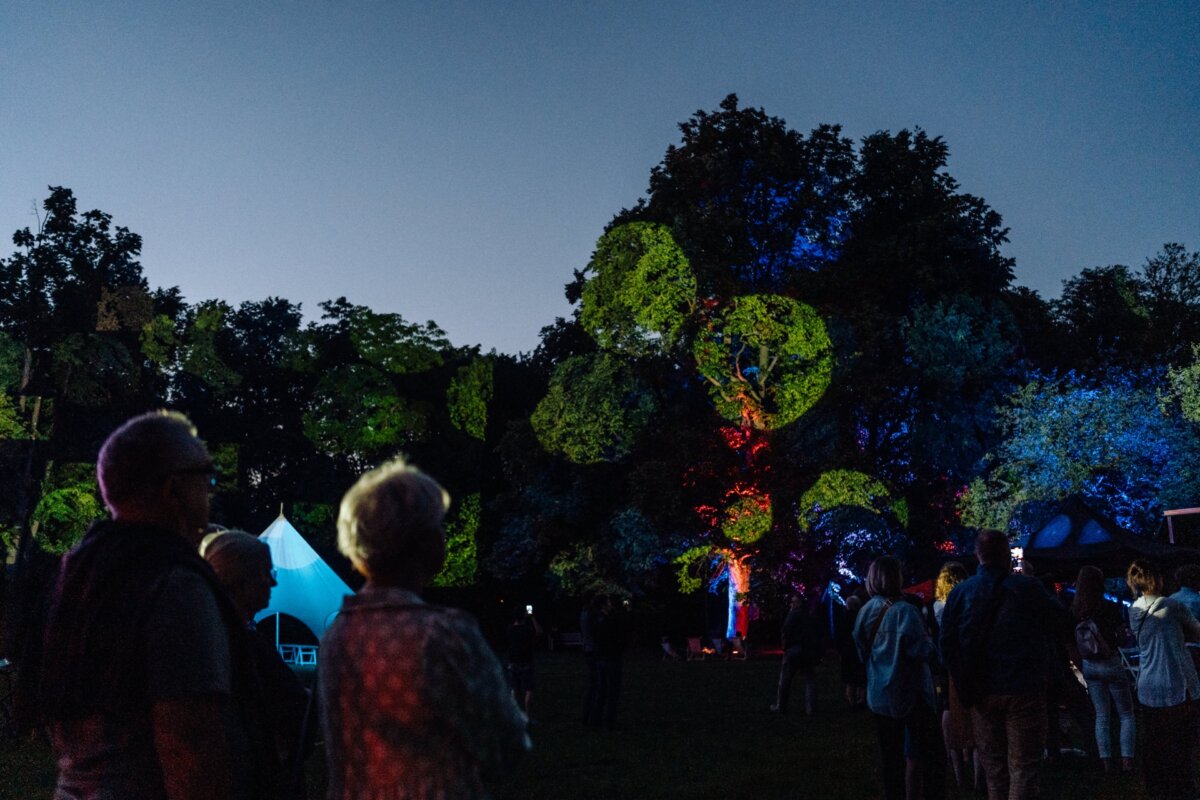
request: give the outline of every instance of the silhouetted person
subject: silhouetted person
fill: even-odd
[[[596,648],[596,662],[598,677],[598,689],[590,718],[593,723],[609,729],[614,728],[622,681],[622,662],[626,639],[625,619],[623,613],[609,598],[605,598],[595,626]]]
[[[974,736],[987,777],[989,800],[1022,800],[1038,795],[1038,771],[1046,738],[1046,687],[1049,674],[1052,639],[1066,635],[1068,618],[1065,609],[1048,593],[1040,581],[1011,571],[1010,545],[1004,532],[984,529],[976,539],[977,573],[951,590],[942,616],[941,639],[942,658],[965,706],[971,707]]]
[[[523,710],[528,718],[532,721],[531,709],[533,696],[536,686],[534,663],[534,655],[536,639],[541,633],[541,629],[533,615],[524,608],[518,608],[507,630],[507,668],[514,699]]]
[[[821,626],[810,604],[799,594],[791,599],[789,611],[782,626],[781,635],[783,654],[777,690],[776,702],[769,709],[774,712],[786,714],[792,681],[798,672],[803,680],[805,713],[811,715],[815,713],[816,703],[815,668],[821,657],[821,651],[824,643]]]
[[[212,567],[244,625],[246,644],[252,657],[259,684],[261,714],[269,736],[273,759],[274,796],[290,799],[303,784],[296,773],[312,742],[301,742],[301,736],[310,694],[292,670],[284,663],[276,647],[255,632],[254,616],[269,605],[272,588],[277,584],[269,545],[245,531],[232,530],[206,536],[201,549],[202,555]]]
[[[245,698],[252,694],[253,674],[247,654],[239,647],[242,622],[196,549],[208,520],[210,492],[215,482],[213,463],[190,422],[180,414],[157,412],[134,418],[117,429],[104,444],[98,459],[99,487],[113,520],[97,522],[63,560],[47,618],[39,698],[59,767],[57,797],[140,800],[266,796],[257,782],[264,768],[254,711]]]
[[[590,597],[580,613],[580,629],[582,650],[588,676],[588,684],[584,699],[583,722],[585,726],[600,726],[601,715],[597,706],[597,699],[600,689],[600,680],[597,660],[596,628],[604,607],[605,599],[602,595],[596,594]]]

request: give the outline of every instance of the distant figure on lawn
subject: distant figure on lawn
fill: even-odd
[[[815,668],[821,658],[824,641],[822,627],[810,602],[800,595],[795,595],[791,600],[789,610],[782,627],[781,636],[783,654],[775,704],[770,706],[770,711],[786,714],[791,687],[795,674],[800,673],[804,687],[804,708],[807,715],[814,715],[816,708],[816,687],[814,682]]]
[[[580,614],[580,630],[582,650],[588,674],[588,682],[584,702],[582,721],[585,726],[599,725],[599,714],[595,713],[596,701],[599,691],[600,680],[597,662],[596,629],[605,601],[604,595],[593,594],[587,600]]]
[[[521,708],[532,723],[531,705],[535,688],[534,656],[536,639],[542,634],[541,627],[529,609],[519,606],[514,613],[514,618],[507,630],[507,668],[514,699]]]
[[[862,598],[857,594],[852,594],[845,600],[845,606],[835,618],[834,637],[834,644],[839,656],[839,673],[843,684],[846,701],[853,710],[866,706],[866,688],[867,680],[866,669],[858,653],[852,634],[863,603]]]
[[[601,599],[599,615],[595,618],[594,629],[596,652],[595,659],[597,678],[597,690],[584,723],[612,729],[615,725],[622,684],[623,670],[623,657],[626,641],[626,622],[624,610],[609,597]]]
[[[977,573],[951,590],[942,615],[941,638],[942,659],[964,705],[971,708],[975,741],[986,773],[989,800],[1022,800],[1038,796],[1038,771],[1046,738],[1046,691],[1053,640],[1066,638],[1069,618],[1066,611],[1035,578],[1011,572],[1010,544],[1004,532],[984,529],[976,539]]]
[[[341,612],[322,638],[320,684],[331,800],[396,797],[423,800],[488,797],[488,785],[506,773],[529,745],[525,716],[515,704],[500,665],[470,614],[424,603],[419,594],[441,570],[446,554],[443,519],[450,500],[438,482],[399,459],[363,475],[342,500],[337,521],[339,549],[368,581],[359,593],[345,599]]]
[[[117,429],[104,444],[98,458],[99,487],[113,520],[97,521],[62,562],[48,612],[38,698],[58,761],[57,798],[147,800],[186,798],[269,798],[270,760],[257,725],[256,688],[239,616],[197,548],[208,520],[210,491],[215,481],[213,463],[190,422],[178,413],[156,412],[134,418]]]
[[[868,571],[867,588],[870,598],[859,613],[853,637],[867,670],[867,704],[875,716],[883,769],[885,800],[903,800],[906,796],[906,749],[910,749],[918,765],[924,800],[941,800],[945,795],[945,756],[939,721],[935,709],[934,687],[928,662],[934,653],[934,645],[927,633],[918,607],[902,598],[902,572],[899,560],[889,555],[874,560]]]
[[[205,536],[201,550],[202,555],[213,568],[245,627],[245,637],[262,689],[263,720],[270,737],[275,770],[280,777],[277,795],[291,800],[296,786],[302,786],[298,773],[301,762],[313,742],[300,742],[310,694],[296,675],[283,661],[276,647],[255,631],[254,616],[269,605],[272,588],[277,584],[269,545],[245,531],[231,530]]]

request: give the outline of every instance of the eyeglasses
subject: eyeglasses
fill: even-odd
[[[275,567],[270,568],[268,573],[272,581],[277,581],[278,572]]]
[[[208,464],[191,467],[178,468],[171,471],[171,474],[190,475],[201,475],[208,476],[208,485],[211,490],[215,490],[218,484],[219,476],[219,472],[214,464],[210,463]]]

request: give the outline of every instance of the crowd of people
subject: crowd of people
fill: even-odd
[[[62,560],[40,615],[37,640],[24,652],[34,703],[58,761],[57,799],[303,798],[302,764],[322,726],[331,798],[483,798],[529,747],[535,686],[534,643],[542,632],[531,607],[518,608],[509,627],[503,667],[471,615],[421,599],[447,556],[443,521],[450,498],[434,479],[398,459],[362,476],[343,498],[337,520],[337,545],[366,583],[348,598],[322,640],[317,694],[310,693],[254,629],[254,616],[268,605],[276,574],[267,545],[244,531],[218,529],[208,521],[215,466],[192,424],[176,412],[155,412],[131,419],[108,437],[98,457],[98,484],[112,519],[98,521]],[[1080,570],[1070,604],[1059,601],[1037,577],[1013,571],[1008,538],[996,530],[977,535],[975,575],[954,561],[941,568],[928,605],[905,593],[902,563],[889,555],[871,563],[862,595],[850,596],[833,634],[848,706],[869,708],[875,720],[886,800],[943,799],[949,772],[959,786],[985,787],[990,800],[1037,797],[1039,772],[1057,725],[1053,686],[1068,662],[1077,665],[1093,709],[1095,757],[1106,772],[1133,771],[1140,705],[1144,747],[1141,757],[1147,794],[1155,799],[1195,798],[1195,747],[1200,679],[1186,641],[1200,641],[1200,567],[1184,567],[1171,577],[1152,561],[1134,561],[1124,577],[1134,599],[1127,609],[1105,593],[1105,576],[1092,565]],[[583,725],[613,728],[621,686],[625,634],[622,609],[600,594],[585,604],[579,626],[588,676]],[[799,677],[805,714],[816,713],[815,671],[826,646],[816,600],[796,597],[783,624],[783,662],[772,712],[787,714],[792,686]],[[1122,647],[1139,654],[1135,685]]]
[[[958,786],[986,789],[989,800],[1011,800],[1039,797],[1039,772],[1045,760],[1057,756],[1061,680],[1077,669],[1094,711],[1093,751],[1104,772],[1133,772],[1137,736],[1136,699],[1143,727],[1142,773],[1148,798],[1170,800],[1196,797],[1197,700],[1200,696],[1196,664],[1186,642],[1200,642],[1195,602],[1200,599],[1200,568],[1189,564],[1170,576],[1152,560],[1134,560],[1123,577],[1134,598],[1127,608],[1105,592],[1105,575],[1095,566],[1083,566],[1075,580],[1073,598],[1064,603],[1038,577],[1013,571],[1009,541],[1003,532],[984,530],[976,538],[977,570],[973,577],[957,562],[946,563],[935,581],[932,603],[902,592],[902,568],[897,559],[883,556],[871,564],[864,589],[869,598],[859,611],[854,597],[843,614],[853,650],[839,645],[848,700],[854,704],[859,677],[846,664],[856,659],[866,668],[866,702],[875,719],[882,764],[884,797],[888,800],[938,800],[945,796],[947,763]],[[1172,580],[1180,590],[1168,594]]]
[[[450,498],[432,478],[399,460],[364,474],[342,500],[337,523],[339,547],[367,583],[346,602],[322,640],[318,704],[270,645],[253,633],[253,616],[267,606],[276,575],[268,545],[242,531],[215,530],[208,522],[210,494],[216,484],[214,464],[191,422],[177,413],[159,412],[135,417],[113,432],[100,451],[97,470],[100,489],[112,519],[97,522],[62,560],[41,614],[36,645],[23,652],[23,673],[37,677],[29,692],[57,758],[56,800],[169,800],[298,798],[304,794],[300,765],[315,738],[314,718],[321,717],[331,798],[483,798],[529,746],[527,717],[513,696],[532,701],[532,666],[516,636],[510,651],[510,674],[522,682],[513,687],[474,619],[464,612],[426,603],[420,595],[440,569],[446,556],[443,520]]]

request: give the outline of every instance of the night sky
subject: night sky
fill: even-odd
[[[713,110],[730,91],[805,133],[820,122],[840,123],[851,138],[917,125],[948,140],[951,174],[1005,217],[1018,281],[1052,298],[1080,268],[1116,263],[1139,266],[1169,240],[1200,250],[1200,2],[1153,3],[657,2],[401,2],[390,0],[327,0],[323,2],[35,2],[0,0],[0,232],[36,225],[32,210],[52,184],[74,188],[82,210],[99,207],[146,239],[142,262],[152,286],[178,285],[188,300],[289,298],[314,315],[318,301],[342,295],[374,309],[441,324],[454,343],[510,352],[535,348],[539,329],[570,310],[561,291],[616,211],[637,201],[667,146],[678,141],[677,125],[698,109]]]

